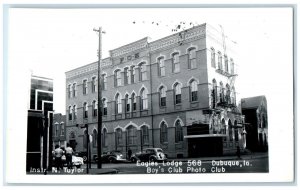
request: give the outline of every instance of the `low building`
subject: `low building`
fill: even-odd
[[[246,148],[252,151],[267,151],[268,149],[268,122],[267,105],[267,101],[265,96],[257,96],[255,97],[243,98],[241,102],[242,102],[242,112],[245,116],[246,132],[247,132],[246,137],[247,143]]]

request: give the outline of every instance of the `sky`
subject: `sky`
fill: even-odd
[[[237,90],[241,97],[246,97],[258,95],[271,95],[279,89],[274,88],[281,84],[285,84],[290,81],[283,82],[282,78],[277,76],[291,72],[292,50],[292,14],[291,9],[275,8],[246,8],[232,9],[228,8],[162,9],[77,9],[19,9],[10,9],[9,14],[8,45],[8,69],[13,72],[10,76],[21,76],[19,72],[31,72],[35,75],[45,76],[54,79],[54,112],[65,114],[65,72],[84,65],[97,61],[98,35],[92,30],[101,26],[106,33],[102,37],[103,58],[107,57],[110,50],[143,38],[148,37],[153,41],[172,34],[172,29],[181,22],[197,24],[210,23],[223,26],[225,34],[237,43],[239,57],[234,59],[238,67],[238,77],[235,81],[241,86]]]
[[[20,150],[25,156],[26,148],[27,112],[29,99],[30,73],[54,79],[54,112],[65,114],[65,72],[93,62],[97,60],[98,36],[92,29],[101,26],[107,32],[103,36],[103,57],[107,57],[110,50],[149,36],[153,41],[172,34],[171,29],[180,22],[184,22],[222,24],[225,34],[237,43],[238,57],[233,59],[238,66],[237,89],[240,97],[247,97],[259,95],[266,95],[268,104],[269,158],[270,172],[262,175],[253,174],[252,176],[238,174],[234,180],[231,175],[222,176],[222,180],[233,181],[238,180],[245,181],[282,181],[293,179],[292,172],[294,168],[293,163],[294,124],[293,99],[293,13],[291,8],[261,8],[238,8],[166,9],[127,9],[123,8],[115,9],[37,9],[27,8],[9,9],[7,23],[5,23],[4,40],[5,53],[4,66],[5,114],[5,130],[4,141],[9,150],[6,155],[7,179],[13,179],[19,183],[32,177],[31,181],[48,182],[49,178],[45,178],[37,180],[37,176],[24,176],[25,158],[20,162],[14,162],[16,157],[20,158]],[[201,176],[201,180],[215,182],[214,176]],[[84,183],[92,181],[92,176],[88,177]],[[65,183],[65,178],[56,178],[58,183],[61,179]],[[198,176],[186,176],[190,179],[193,179]],[[160,179],[157,180],[165,180],[159,176],[152,176]],[[70,182],[74,182],[74,178],[70,178]],[[152,24],[152,22],[159,23],[159,25]]]

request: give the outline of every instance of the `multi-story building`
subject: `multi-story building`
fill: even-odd
[[[52,136],[53,150],[55,146],[55,145],[59,145],[61,147],[66,147],[66,135],[65,137],[66,132],[65,131],[66,115],[62,115],[61,113],[55,113],[53,116]]]
[[[53,80],[48,78],[37,76],[32,75],[30,79],[31,80],[30,87],[30,95],[28,115],[27,130],[27,151],[26,170],[28,171],[32,168],[47,169],[51,168],[51,164],[50,160],[52,148],[51,144],[52,138],[51,139],[52,134],[53,108]]]
[[[247,149],[251,150],[252,151],[267,151],[268,149],[268,122],[267,105],[267,101],[265,96],[254,96],[256,97],[252,97],[244,98],[241,100],[242,112],[245,116],[246,132]]]
[[[234,59],[235,55],[229,43],[225,43],[225,38],[220,27],[219,30],[207,24],[197,26],[149,43],[147,38],[142,39],[110,51],[110,56],[102,60],[101,71],[102,96],[103,110],[102,143],[103,151],[119,150],[125,155],[130,148],[134,152],[150,147],[161,147],[169,157],[188,157],[210,155],[220,155],[236,151],[238,146],[243,148],[245,137],[242,131],[243,117],[237,103],[238,99],[234,83],[236,76]],[[66,121],[67,139],[79,151],[86,151],[86,131],[77,125],[88,124],[88,134],[92,135],[92,152],[96,155],[97,143],[97,62],[66,72],[66,109],[67,117]]]

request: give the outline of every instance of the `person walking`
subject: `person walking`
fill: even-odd
[[[63,151],[59,146],[60,145],[56,145],[55,148],[54,152],[55,160],[55,165],[57,168],[58,171],[60,168],[63,169],[62,165],[62,161]]]
[[[66,156],[67,168],[69,169],[73,168],[72,161],[73,150],[69,143],[67,143],[67,147],[65,149]]]
[[[130,160],[131,159],[132,151],[129,147],[128,152],[128,160]]]

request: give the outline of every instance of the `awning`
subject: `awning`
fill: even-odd
[[[198,138],[213,137],[227,137],[227,135],[225,134],[202,134],[200,135],[188,135],[183,137],[186,138]]]

